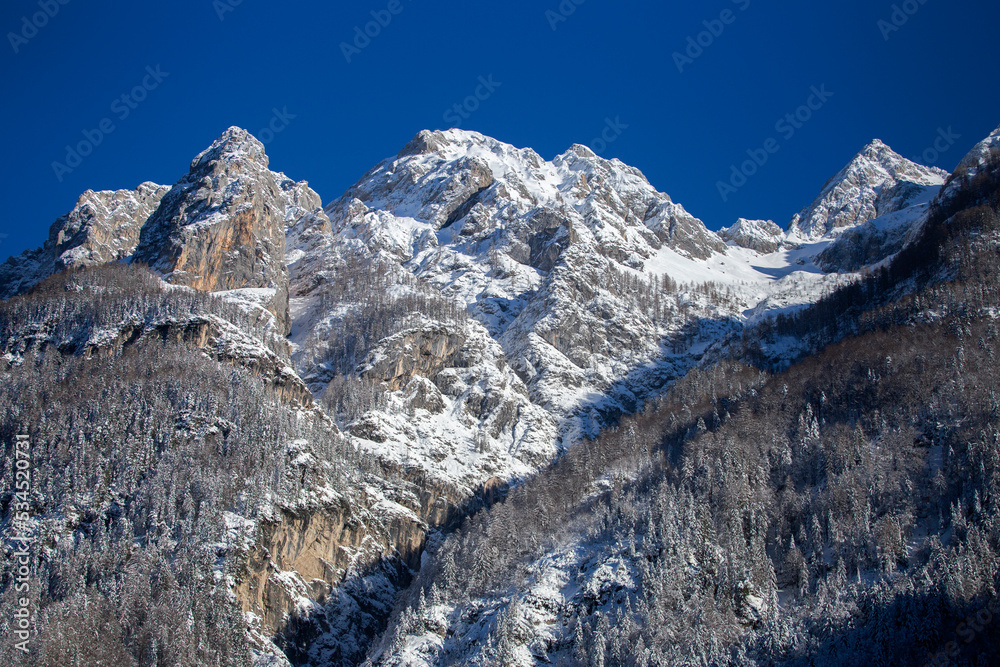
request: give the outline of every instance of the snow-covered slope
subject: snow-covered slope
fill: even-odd
[[[317,394],[340,374],[356,372],[385,384],[390,397],[348,427],[371,451],[473,489],[494,477],[514,480],[623,413],[691,368],[711,346],[740,329],[747,319],[810,302],[850,276],[827,276],[810,260],[828,245],[830,236],[802,246],[787,243],[777,225],[743,221],[721,237],[649,183],[639,171],[616,160],[604,160],[579,144],[548,162],[530,149],[519,149],[473,132],[420,132],[397,156],[382,162],[328,207],[287,224],[287,260],[290,268],[293,356],[298,370]],[[397,299],[428,292],[470,316],[448,324],[433,316],[389,331],[401,338],[370,342],[364,351],[379,357],[407,358],[404,350],[417,348],[441,326],[462,338],[465,352],[445,355],[429,370],[414,366],[388,383],[384,373],[371,374],[372,361],[358,358],[346,365],[338,351],[366,296],[344,294],[346,281],[378,283]],[[522,416],[514,421],[467,407],[493,392],[486,405]],[[375,277],[358,269],[358,263],[383,266]],[[471,358],[492,360],[485,366],[466,361]]]

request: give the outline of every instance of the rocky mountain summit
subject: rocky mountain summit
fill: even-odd
[[[172,283],[207,291],[263,290],[253,296],[277,318],[279,329],[288,332],[288,275],[284,263],[285,239],[284,232],[285,212],[289,206],[283,186],[288,179],[269,171],[263,145],[244,130],[231,128],[192,161],[189,173],[166,194],[156,212],[146,220],[132,260],[145,263]]]
[[[789,226],[789,233],[810,241],[853,227],[878,217],[898,212],[917,203],[929,201],[944,183],[949,173],[937,168],[921,166],[900,156],[879,140],[874,140],[853,158],[850,163],[830,180],[813,203],[794,216]]]
[[[145,183],[134,191],[85,192],[72,212],[53,223],[47,243],[40,249],[27,252],[0,265],[0,288],[6,297],[23,292],[57,271],[118,261],[146,263],[170,283],[215,292],[262,307],[274,315],[278,330],[288,333],[288,277],[284,259],[286,218],[300,218],[303,204],[319,210],[319,197],[304,183],[296,183],[279,173],[269,171],[263,145],[244,130],[232,127],[192,161],[189,173],[171,187]]]

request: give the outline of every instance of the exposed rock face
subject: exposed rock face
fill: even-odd
[[[783,244],[784,231],[771,220],[749,220],[741,218],[733,226],[721,229],[718,234],[723,239],[736,245],[745,248],[764,254],[776,252]]]
[[[604,248],[608,256],[622,263],[629,263],[631,254],[648,255],[647,245],[654,250],[663,245],[691,258],[705,259],[717,253],[725,255],[725,244],[699,220],[665,194],[656,191],[640,171],[617,160],[604,160],[584,146],[574,145],[569,151],[552,161],[556,167],[568,170],[575,181],[571,193],[577,201],[569,200],[568,204],[584,217],[584,226],[598,235],[598,248]]]
[[[368,644],[386,624],[399,589],[408,582],[410,574],[419,568],[428,530],[449,524],[483,504],[466,493],[396,469],[396,483],[373,477],[362,487],[350,490],[347,497],[335,493],[320,503],[299,503],[276,509],[272,516],[255,524],[244,523],[244,547],[231,556],[241,559],[231,588],[248,619],[251,635],[267,653],[274,651],[270,641],[275,638],[295,664],[360,664]],[[503,492],[502,483],[482,489],[481,497],[498,497]],[[295,474],[313,482],[315,472],[307,465]],[[293,449],[288,454],[296,456],[303,454]]]
[[[459,330],[450,331],[443,327],[437,327],[406,332],[383,342],[362,375],[378,382],[385,383],[391,391],[396,391],[407,385],[412,378],[419,376],[432,379],[441,371],[449,367],[468,367],[470,363],[463,351],[465,335]]]
[[[707,259],[716,254],[725,254],[725,244],[718,236],[707,229],[702,221],[688,213],[681,205],[670,201],[668,196],[668,201],[660,202],[647,211],[642,223],[654,232],[663,245],[675,250],[682,255],[696,259]]]
[[[547,209],[541,209],[532,216],[532,226],[519,230],[517,241],[527,247],[528,255],[525,264],[546,273],[551,272],[566,249],[578,242],[579,236],[575,233],[572,221],[560,216],[557,212]],[[477,228],[473,225],[463,225],[462,233],[472,236]]]
[[[875,140],[863,149],[850,163],[827,183],[819,196],[813,203],[794,216],[789,227],[790,235],[807,240],[814,240],[841,229],[858,225],[883,215],[897,212],[914,204],[932,188],[931,197],[944,182],[947,173],[937,168],[921,166],[900,156],[879,140]]]
[[[488,480],[501,474],[505,482],[538,469],[556,456],[557,425],[551,414],[531,402],[528,389],[507,362],[503,350],[477,321],[444,324],[430,320],[380,342],[360,368],[360,375],[392,392],[385,410],[373,410],[350,425],[349,432],[389,463],[409,463],[424,471],[427,477],[471,496]]]
[[[79,199],[72,211],[56,220],[50,228],[49,236],[42,248],[26,252],[0,265],[0,299],[24,292],[49,276],[62,270],[107,263],[124,259],[130,256],[138,243],[141,229],[170,188],[146,182],[133,191],[125,190],[96,192],[88,189]]]
[[[232,298],[253,309],[263,308],[274,315],[277,328],[284,336],[288,331],[288,272],[285,262],[286,226],[330,231],[319,197],[305,182],[293,182],[283,174],[270,171],[263,145],[244,130],[232,127],[192,161],[189,173],[172,187],[144,183],[134,191],[84,192],[74,210],[54,223],[44,246],[8,260],[0,269],[0,299],[23,292],[50,275],[65,269],[123,260],[147,263],[172,283],[206,291],[229,292]]]
[[[380,558],[395,559],[402,565],[417,565],[416,557],[423,546],[426,528],[412,512],[377,517],[369,507],[351,507],[347,502],[298,513],[282,511],[278,520],[262,524],[248,559],[247,568],[235,592],[245,612],[252,612],[260,618],[265,635],[272,636],[284,629],[290,614],[297,612],[297,599],[302,596],[319,601],[325,600],[342,581],[352,566],[360,570],[375,564]],[[288,581],[291,574],[299,581]]]
[[[210,292],[260,288],[274,291],[267,303],[268,310],[275,315],[280,330],[288,332],[288,275],[284,265],[285,243],[284,231],[287,201],[276,174],[269,171],[263,145],[244,130],[231,127],[205,151],[196,157],[187,176],[174,185],[143,229],[134,259],[148,264],[174,283]]]
[[[86,191],[71,213],[57,221],[58,229],[54,228],[50,235],[57,270],[74,267],[101,264],[123,259],[131,255],[138,243],[141,229],[151,214],[157,209],[162,198],[170,188],[146,182],[133,191],[100,192]]]

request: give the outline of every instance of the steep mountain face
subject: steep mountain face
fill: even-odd
[[[827,183],[815,201],[793,217],[789,227],[790,234],[812,241],[842,229],[856,226],[880,216],[897,212],[922,201],[929,201],[949,174],[940,169],[922,166],[901,157],[880,141],[876,140],[867,146],[843,169]]]
[[[279,330],[288,331],[288,275],[284,263],[285,245],[284,226],[288,205],[285,194],[287,178],[269,171],[263,145],[244,130],[231,128],[192,161],[188,175],[172,187],[157,210],[144,225],[133,259],[147,264],[173,283],[205,291],[248,290],[242,293],[258,301],[277,318]]]
[[[27,290],[54,273],[67,269],[103,264],[124,259],[132,255],[138,243],[142,225],[156,209],[169,187],[146,182],[133,191],[125,190],[96,192],[89,190],[80,197],[74,209],[53,224],[47,240],[42,248],[8,259],[0,268],[0,297],[7,298]]]
[[[263,145],[243,130],[231,128],[192,161],[189,173],[170,188],[145,184],[134,192],[86,193],[73,211],[56,222],[44,247],[10,260],[0,270],[3,295],[21,294],[62,268],[90,266],[84,273],[60,276],[0,307],[0,371],[30,390],[37,410],[48,400],[36,390],[47,359],[56,357],[85,374],[105,360],[131,379],[158,341],[171,342],[160,372],[170,375],[186,354],[197,360],[199,404],[172,384],[141,386],[151,397],[164,393],[166,421],[154,420],[146,403],[111,421],[123,433],[153,419],[156,439],[128,439],[129,457],[161,467],[174,486],[139,475],[126,498],[109,485],[84,504],[56,499],[43,508],[48,535],[102,541],[95,517],[104,516],[123,541],[148,538],[115,517],[154,496],[158,513],[127,515],[150,532],[161,514],[205,529],[210,549],[198,539],[169,547],[214,554],[211,574],[238,608],[261,664],[358,664],[386,624],[399,592],[421,565],[425,539],[529,480],[694,372],[697,393],[712,384],[698,370],[753,357],[779,366],[809,350],[802,337],[762,335],[918,239],[943,175],[902,159],[878,141],[863,150],[783,232],[774,222],[742,220],[716,234],[632,168],[576,145],[552,160],[469,131],[423,132],[326,207],[310,187],[271,170]],[[537,618],[580,611],[553,593],[552,582],[580,572],[582,606],[599,608],[642,573],[632,551],[594,554],[584,539],[539,556],[550,559],[526,599]],[[755,572],[734,603],[746,625],[774,616],[763,554],[753,553]],[[616,462],[571,492],[555,481],[548,498],[594,498],[635,478],[634,461]],[[426,627],[459,627],[466,642],[499,617],[495,600],[466,607],[448,602],[461,619],[425,616]],[[698,401],[681,400],[668,419],[672,429],[696,434],[725,420],[725,409],[693,414]],[[212,415],[231,397],[268,406],[247,421]],[[762,386],[755,370],[726,375],[733,401]],[[195,452],[220,468],[202,481],[184,478],[183,459]],[[206,484],[225,517],[214,529],[195,510]],[[996,145],[987,140],[967,159],[966,181],[988,165]],[[714,573],[722,566],[686,542],[677,562],[696,560]],[[88,449],[76,469],[124,464]],[[43,437],[70,443],[72,428],[53,423]],[[757,517],[746,519],[759,548],[766,528]],[[694,504],[686,500],[668,509],[693,521]],[[567,640],[555,626],[534,648]],[[102,403],[87,398],[88,419],[101,417]],[[51,450],[52,465],[66,467],[67,451]],[[643,438],[634,434],[612,447],[632,447]],[[390,648],[385,664],[407,660]],[[143,549],[168,549],[153,539]],[[409,642],[405,622],[395,634]]]

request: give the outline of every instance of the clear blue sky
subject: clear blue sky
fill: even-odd
[[[600,152],[641,168],[649,180],[715,229],[742,217],[772,218],[783,226],[867,142],[877,136],[908,158],[932,147],[941,127],[962,137],[935,162],[951,170],[970,146],[1000,124],[1000,87],[996,38],[1000,9],[994,1],[909,0],[892,31],[893,1],[796,2],[752,0],[653,3],[646,0],[562,0],[565,16],[558,15],[561,0],[395,0],[338,2],[242,0],[106,1],[42,0],[54,17],[35,16],[36,32],[22,21],[42,11],[38,0],[7,0],[0,9],[3,152],[0,174],[4,211],[0,258],[41,245],[53,220],[70,209],[84,189],[132,188],[146,179],[170,185],[184,174],[191,159],[230,124],[256,132],[271,123],[274,108],[296,116],[267,145],[272,168],[309,182],[330,202],[380,160],[397,152],[420,128],[448,128],[456,116],[445,112],[477,91],[479,76],[500,84],[461,125],[516,145],[533,147],[549,160],[575,142],[591,144],[611,118],[629,126]],[[770,137],[781,146],[746,184],[724,202],[716,185]],[[106,119],[115,129],[60,182],[51,166]],[[790,137],[775,122],[809,101],[811,86],[825,86],[833,95]],[[374,12],[392,20],[348,63],[340,44],[352,41]],[[707,46],[679,71],[674,56],[706,30],[705,21],[721,35],[700,35]],[[141,102],[120,99],[145,82]],[[158,81],[146,69],[169,73]]]

